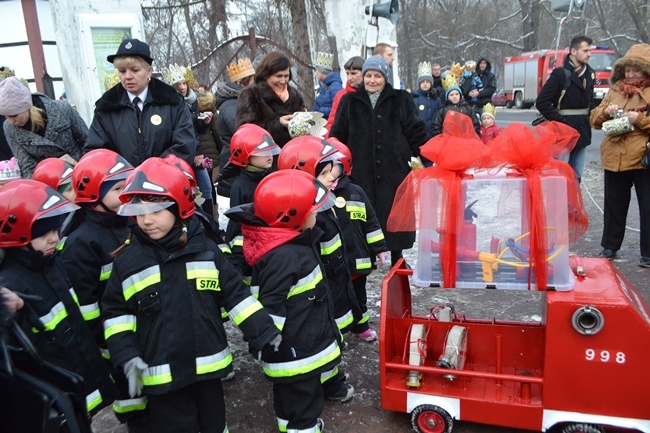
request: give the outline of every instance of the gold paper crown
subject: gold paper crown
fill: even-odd
[[[255,71],[249,58],[239,59],[237,63],[233,62],[227,66],[228,75],[231,82],[236,82],[246,77],[254,75]]]
[[[466,61],[464,65],[463,66],[463,70],[471,72],[474,72],[476,68],[476,63],[477,62],[469,60],[471,61]]]
[[[449,73],[454,76],[457,80],[460,79],[460,78],[462,74],[462,68],[460,64],[458,63],[453,63],[450,69]]]
[[[115,70],[112,75],[106,74],[105,73],[104,80],[104,85],[105,91],[107,91],[113,87],[120,82],[120,81],[117,70]]]
[[[333,54],[319,52],[318,51],[317,56],[315,63],[315,67],[318,68],[322,68],[332,70],[333,68],[333,60],[334,62]]]
[[[490,103],[488,103],[483,106],[483,114],[489,114],[495,117],[496,107]]]
[[[0,66],[0,81],[6,78],[13,76],[15,76],[15,74],[14,70],[8,67],[4,66]]]
[[[430,62],[420,62],[418,66],[417,76],[419,77],[424,76],[432,76],[432,67]]]
[[[449,89],[453,87],[457,87],[458,85],[458,80],[451,72],[449,73],[448,73],[443,77],[441,81],[442,83],[443,89],[445,92]]]
[[[162,75],[164,80],[167,84],[172,85],[179,82],[184,80],[188,85],[191,88],[195,87],[196,81],[193,73],[190,67],[180,66],[178,64],[174,64],[169,66],[166,70],[164,70]]]

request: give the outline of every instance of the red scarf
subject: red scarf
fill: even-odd
[[[644,89],[650,85],[650,78],[643,76],[643,77],[632,80],[625,79],[621,80],[620,85],[621,91],[625,96],[627,98],[633,97],[636,93],[643,99],[642,93]]]

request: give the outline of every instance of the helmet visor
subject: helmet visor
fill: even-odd
[[[118,215],[127,216],[134,216],[154,213],[170,207],[176,203],[165,196],[149,195],[136,195],[133,199],[119,207],[117,213]]]
[[[322,212],[331,209],[335,202],[334,196],[330,193],[329,189],[325,187],[322,183],[315,179],[314,181],[317,190],[315,199],[312,208],[312,212]]]
[[[280,147],[276,144],[272,142],[265,141],[261,142],[251,153],[251,157],[252,155],[259,156],[277,156],[280,152]]]
[[[47,211],[40,215],[37,219],[54,217],[62,215],[67,214],[76,210],[79,209],[79,206],[69,201],[62,205]]]

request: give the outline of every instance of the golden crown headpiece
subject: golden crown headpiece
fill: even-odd
[[[450,72],[444,76],[441,80],[442,85],[445,92],[449,89],[453,87],[457,87],[459,86],[457,77],[456,77]]]
[[[14,70],[6,66],[0,66],[0,81],[6,78],[13,76],[15,76],[15,74]]]
[[[488,114],[492,116],[494,118],[495,116],[496,108],[493,104],[489,103],[488,103],[483,106],[483,114]]]
[[[463,70],[465,71],[474,72],[476,68],[476,62],[471,60],[470,61],[466,61],[464,65],[463,66]]]
[[[425,76],[432,76],[432,66],[430,62],[420,62],[418,66],[417,75],[418,77]]]
[[[191,89],[196,86],[196,81],[193,73],[190,67],[180,66],[177,64],[173,64],[175,65],[171,65],[166,69],[162,72],[163,79],[167,84],[172,85],[181,81],[185,81]]]
[[[120,79],[118,75],[118,71],[116,69],[111,75],[107,74],[105,74],[104,79],[104,86],[106,92],[120,82]]]
[[[332,54],[322,52],[318,52],[315,63],[315,67],[329,70],[333,70],[334,55]]]
[[[227,66],[228,75],[231,82],[236,82],[246,77],[254,75],[255,71],[249,58],[239,59],[237,63],[233,62]]]
[[[462,74],[462,68],[460,64],[458,63],[452,63],[452,65],[449,71],[450,74],[454,76],[457,80],[460,79],[460,78]]]

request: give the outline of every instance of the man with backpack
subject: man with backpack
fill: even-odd
[[[564,123],[576,129],[580,133],[580,138],[571,153],[562,159],[569,163],[580,181],[584,169],[586,157],[586,146],[591,144],[591,129],[589,117],[591,109],[595,108],[593,93],[595,72],[588,64],[591,53],[592,39],[585,36],[577,36],[572,39],[570,46],[570,53],[566,56],[563,66],[554,69],[539,94],[536,104],[537,108],[546,120]]]

